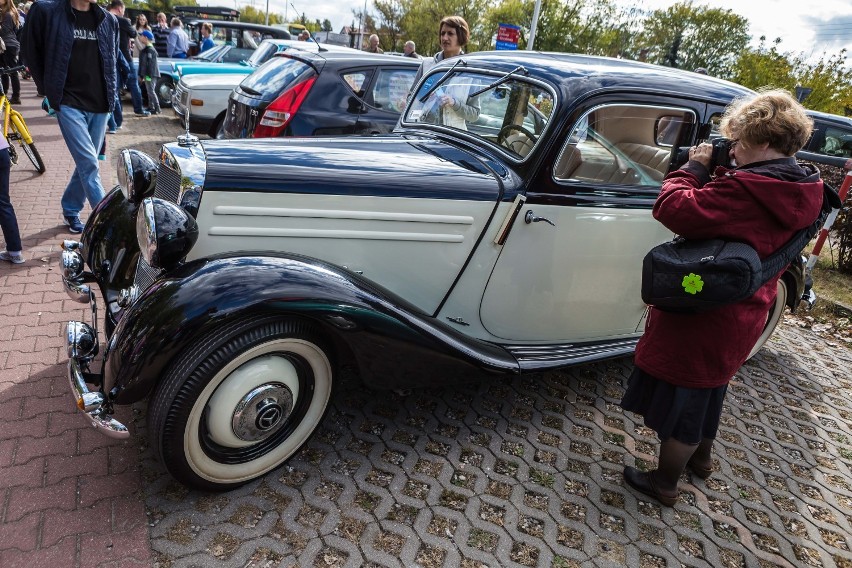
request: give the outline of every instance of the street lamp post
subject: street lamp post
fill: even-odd
[[[537,29],[538,21],[540,12],[541,0],[536,0],[534,7],[534,11],[531,26],[529,38],[526,49],[529,50],[534,50],[534,45],[535,37]]]
[[[265,25],[269,26],[269,0],[266,0],[266,8]]]

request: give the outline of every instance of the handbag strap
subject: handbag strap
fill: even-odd
[[[808,243],[819,231],[833,208],[839,208],[842,204],[836,191],[828,184],[824,183],[823,203],[819,214],[812,224],[798,231],[785,245],[762,261],[761,286],[767,282],[776,275],[796,258]]]

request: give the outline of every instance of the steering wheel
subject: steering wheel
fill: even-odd
[[[515,124],[510,124],[503,127],[499,132],[497,138],[497,142],[521,156],[525,156],[533,147],[537,139],[535,135],[523,126]]]

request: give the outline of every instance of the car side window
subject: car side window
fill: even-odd
[[[371,104],[380,109],[399,114],[404,110],[407,100],[408,93],[413,83],[416,69],[379,69],[371,91]]]
[[[370,75],[367,71],[360,70],[358,71],[350,71],[341,73],[341,77],[356,96],[363,98],[365,94],[364,89],[368,80]]]
[[[815,139],[815,152],[823,155],[850,158],[852,155],[852,131],[834,127],[835,126],[827,126],[824,130],[820,129],[813,135],[822,134],[819,138]]]
[[[660,187],[670,164],[672,149],[689,131],[696,120],[693,111],[668,107],[613,104],[593,108],[582,116],[570,130],[565,144],[554,166],[553,174],[556,181],[623,185]]]

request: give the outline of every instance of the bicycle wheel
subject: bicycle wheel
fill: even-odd
[[[39,174],[43,174],[46,170],[44,163],[34,143],[35,142],[26,143],[23,136],[18,132],[18,128],[14,121],[10,121],[10,128],[15,132],[16,138],[19,142],[24,152],[32,163]]]

